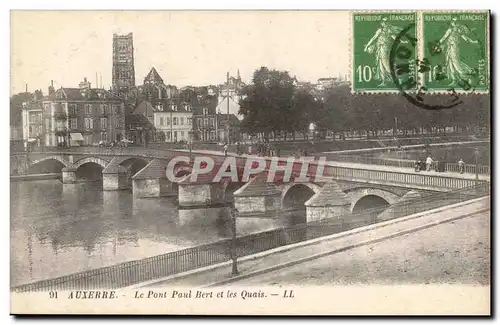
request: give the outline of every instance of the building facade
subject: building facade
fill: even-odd
[[[121,35],[113,34],[113,53],[112,76],[112,85],[113,91],[120,92],[125,91],[125,92],[135,87],[135,75],[134,58],[133,35],[134,34],[130,33],[126,35]]]
[[[193,130],[193,112],[190,104],[178,99],[156,99],[158,100],[146,101],[142,101],[133,113],[136,114],[142,114],[149,121],[153,124],[156,131],[156,141],[173,143],[178,142],[190,142],[191,131]]]
[[[32,142],[36,141],[39,145],[48,146],[96,145],[101,141],[106,142],[119,141],[125,137],[125,110],[123,101],[108,91],[101,89],[93,89],[86,79],[78,88],[62,88],[55,90],[49,90],[49,95],[40,100],[27,103],[23,109],[23,139]]]
[[[218,116],[216,113],[215,107],[209,103],[198,105],[194,106],[194,114],[193,118],[194,122],[193,129],[193,140],[197,141],[206,142],[218,142]]]

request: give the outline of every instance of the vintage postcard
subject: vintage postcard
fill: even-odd
[[[366,11],[11,11],[10,134],[10,289],[12,314],[308,315],[491,315],[490,108],[490,11],[419,10]]]

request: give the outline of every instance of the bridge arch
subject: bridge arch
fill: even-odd
[[[146,158],[142,157],[130,157],[128,158],[122,159],[122,161],[118,163],[118,164],[127,169],[130,176],[133,176],[145,167],[150,163],[151,159]]]
[[[86,157],[79,160],[74,163],[74,168],[78,169],[80,167],[85,164],[92,163],[99,165],[103,168],[106,168],[107,164],[108,166],[108,161],[105,160],[101,158],[95,157]]]
[[[65,160],[62,156],[50,155],[52,156],[45,157],[40,159],[34,160],[30,162],[30,167],[31,167],[37,164],[42,163],[46,161],[53,160],[55,160],[59,162],[65,166],[63,167],[69,167],[72,165],[69,161]]]
[[[392,205],[400,201],[401,197],[398,195],[389,191],[384,190],[375,188],[370,188],[367,187],[363,188],[355,188],[345,192],[350,197],[351,201],[352,212],[357,212],[365,209],[386,206]]]
[[[286,184],[282,187],[281,204],[282,208],[286,208],[284,209],[295,207],[305,208],[304,203],[308,200],[315,194],[319,193],[322,187],[313,183],[290,183]]]

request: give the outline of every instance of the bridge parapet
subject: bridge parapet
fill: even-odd
[[[387,185],[407,187],[407,188],[445,192],[450,190],[470,187],[483,182],[478,180],[461,178],[422,174],[393,171],[373,170],[330,165],[325,167],[325,173],[327,178],[331,177],[336,180],[346,180],[356,182],[360,182]]]

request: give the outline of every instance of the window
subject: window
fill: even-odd
[[[77,115],[77,108],[76,104],[70,104],[68,110],[69,115]]]
[[[46,130],[50,130],[50,124],[51,126],[50,121],[51,123],[50,119],[46,119],[45,122],[46,125],[45,126]]]
[[[204,127],[208,127],[208,120],[206,117],[203,122]]]
[[[174,131],[174,141],[177,141],[178,132],[176,131]]]
[[[180,131],[181,137],[182,138],[184,138],[184,131]]]
[[[73,129],[77,129],[77,118],[71,118],[70,121],[70,128]]]
[[[107,112],[107,105],[105,104],[100,104],[100,111],[101,115],[105,115]]]
[[[204,107],[203,110],[203,115],[207,115],[208,113],[208,108]]]
[[[166,140],[170,141],[171,137],[171,135],[170,131],[167,131],[166,134]]]
[[[166,126],[167,125],[168,127],[171,123],[171,121],[170,117],[167,117],[166,121],[167,120]]]
[[[197,122],[198,127],[200,127],[201,129],[202,125],[202,120],[203,119],[199,118],[198,117]]]
[[[178,123],[177,117],[174,117],[173,120],[173,125],[177,125]]]
[[[114,113],[116,114],[120,114],[120,105],[115,105],[114,108]]]
[[[115,126],[116,128],[120,128],[121,126],[121,122],[118,118],[117,120],[116,118],[115,123],[116,121]]]
[[[107,118],[103,117],[105,118],[101,118],[100,120],[101,126],[102,129],[106,129],[107,127]]]
[[[180,117],[180,125],[184,125],[184,117]]]
[[[214,118],[210,118],[210,126],[213,127],[214,125]]]
[[[188,117],[187,119],[187,123],[188,125],[192,125],[192,118]]]
[[[93,127],[93,119],[91,118],[85,118],[85,128],[88,129],[92,129]]]
[[[91,113],[91,105],[89,104],[85,104],[84,106],[85,110],[85,114],[88,115],[92,114]]]
[[[171,106],[173,111],[177,111],[177,105],[176,104],[172,104],[172,106]]]
[[[107,137],[108,139],[107,132],[103,132],[102,134],[101,132],[101,140],[105,142],[107,142]]]

